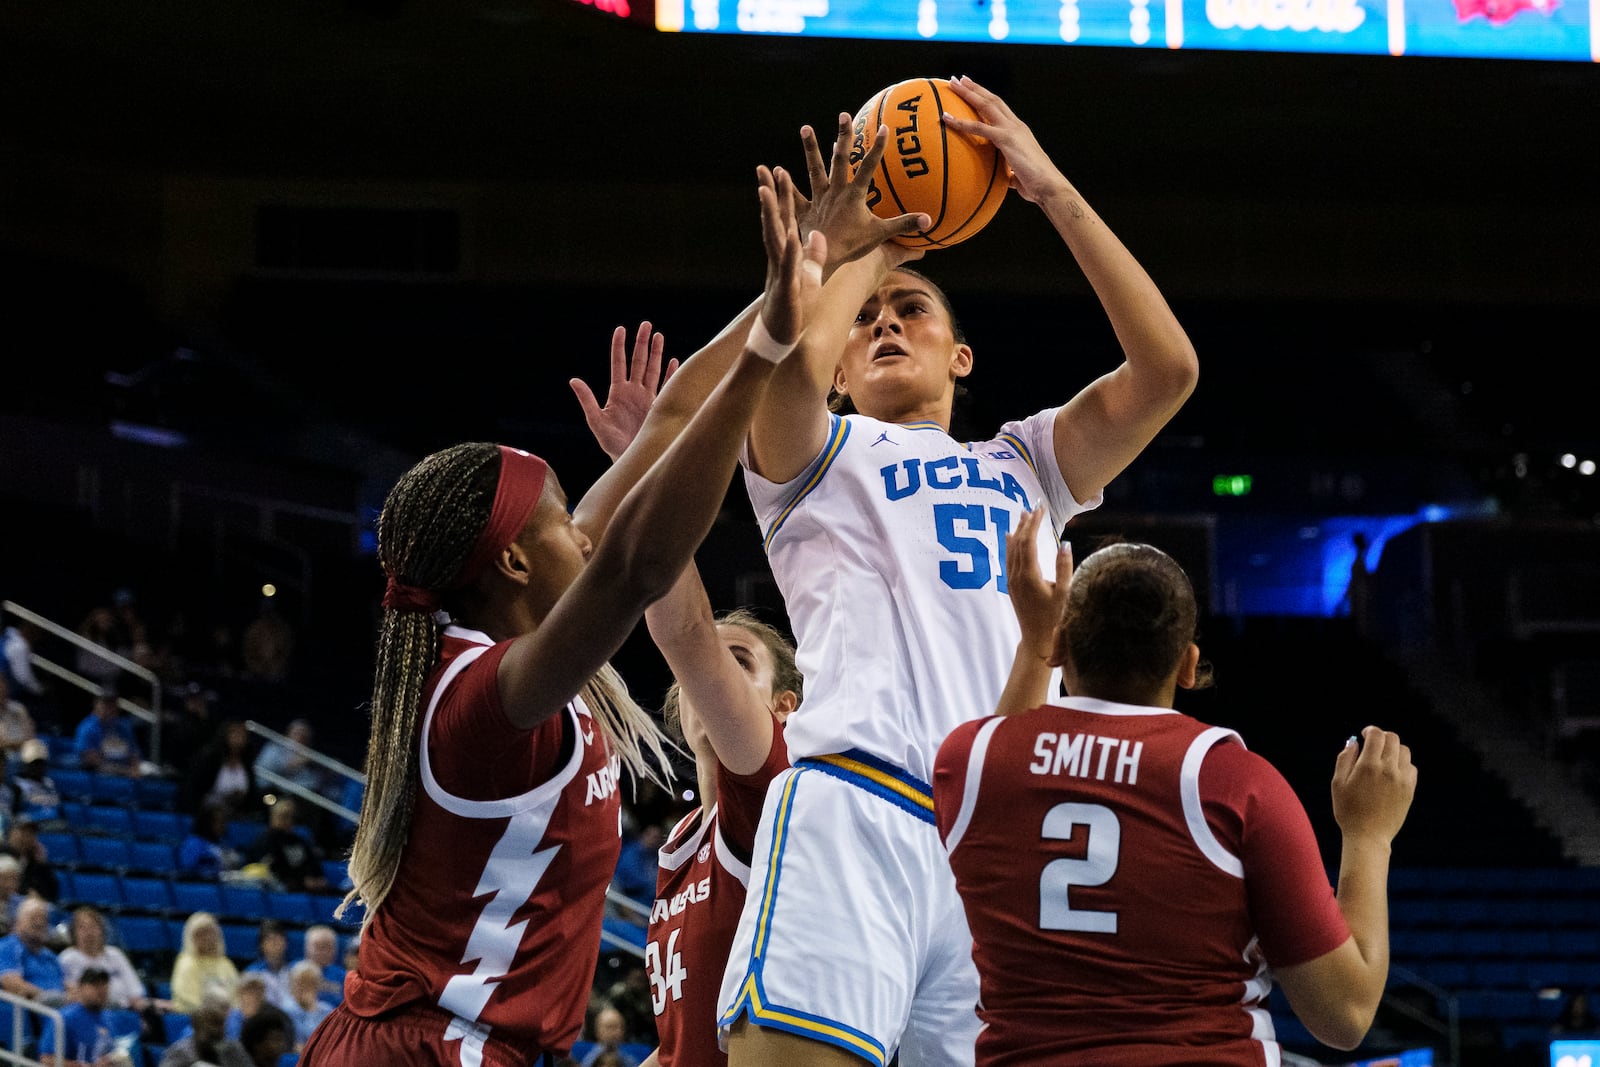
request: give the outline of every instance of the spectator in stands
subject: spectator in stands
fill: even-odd
[[[123,950],[107,943],[105,918],[97,908],[82,904],[73,910],[70,922],[70,945],[58,953],[67,992],[74,997],[87,972],[95,971],[106,974],[108,983],[108,1004],[112,1007],[143,1012],[150,1002],[144,982]]]
[[[291,670],[295,645],[295,632],[278,608],[275,596],[263,596],[256,617],[245,627],[241,639],[241,651],[246,676],[272,682],[286,682]]]
[[[0,990],[43,1006],[58,1008],[66,1003],[65,983],[57,954],[48,947],[50,905],[39,897],[28,897],[19,906],[12,932],[0,940]],[[39,1037],[35,1013],[26,1014],[25,1036],[30,1043]],[[12,1018],[9,1011],[0,1011],[0,1019],[6,1024],[0,1031],[9,1035],[12,1030]]]
[[[180,877],[219,880],[223,872],[235,870],[240,866],[240,856],[226,844],[229,819],[228,807],[215,803],[209,803],[202,806],[192,820],[190,831],[179,846],[176,872]]]
[[[225,953],[221,927],[215,916],[207,912],[194,912],[184,923],[181,949],[174,962],[171,979],[171,998],[175,1011],[193,1013],[200,1008],[206,995],[213,991],[221,993],[227,1002],[217,1020],[219,1036],[239,982],[239,971]]]
[[[322,998],[323,976],[322,969],[308,958],[296,963],[291,969],[289,983],[291,995],[291,1003],[287,1012],[294,1026],[294,1051],[301,1051],[314,1029],[333,1011],[334,1005]]]
[[[236,993],[235,1001],[228,1014],[225,1025],[225,1035],[238,1040],[244,1023],[265,1007],[272,1007],[268,999],[267,976],[261,971],[247,969],[241,974]]]
[[[284,1055],[294,1050],[294,1026],[286,1012],[269,1004],[243,1022],[238,1039],[256,1067],[278,1067]]]
[[[322,795],[326,786],[326,777],[320,766],[312,759],[290,746],[278,741],[267,741],[262,747],[254,765],[258,775],[263,770],[270,771],[313,793]],[[314,730],[309,720],[298,718],[288,724],[284,733],[288,739],[308,749],[313,748]]]
[[[35,706],[33,710],[38,711],[49,703],[49,690],[34,668],[32,658],[39,634],[39,627],[30,621],[19,619],[6,626],[0,634],[0,667],[12,691],[25,702],[32,702]]]
[[[191,681],[177,690],[180,698],[178,709],[164,713],[162,740],[163,761],[173,768],[186,772],[194,763],[218,729],[215,710],[218,697],[216,692],[197,681]]]
[[[11,685],[4,676],[0,674],[0,758],[8,763],[20,761],[20,751],[24,743],[36,737],[34,720],[25,704],[14,698]]]
[[[55,824],[62,820],[60,792],[48,772],[50,755],[48,746],[43,740],[36,738],[23,744],[18,752],[22,763],[13,780],[15,810],[18,815],[25,814],[40,822]]]
[[[40,1040],[40,1060],[49,1067],[109,1067],[119,1061],[114,1057],[115,1041],[106,1012],[109,1002],[110,977],[105,970],[91,966],[82,972],[78,983],[75,1002],[64,1006],[61,1015],[61,1040],[57,1040],[52,1027],[47,1025]],[[129,1062],[124,1056],[120,1063]]]
[[[323,923],[306,928],[304,959],[316,964],[321,975],[321,998],[333,1007],[343,1001],[345,968],[338,963],[337,935],[332,927]]]
[[[665,836],[660,823],[648,823],[642,826],[637,836],[624,844],[621,850],[613,879],[614,887],[630,898],[648,905],[653,901],[659,867],[658,855]]]
[[[613,983],[605,992],[603,999],[623,1014],[627,1040],[655,1045],[656,1036],[650,979],[642,963],[630,960],[622,978]]]
[[[282,924],[275,920],[268,919],[261,922],[258,931],[258,957],[246,966],[245,975],[260,975],[265,983],[266,1001],[286,1011],[290,1000],[288,981],[291,964],[287,957],[288,940]]]
[[[244,853],[245,863],[264,862],[281,889],[296,892],[319,892],[329,888],[322,866],[322,855],[307,833],[296,824],[296,805],[293,797],[281,796],[269,807],[268,826]]]
[[[115,611],[110,605],[101,605],[91,609],[80,624],[77,635],[105,651],[126,657],[132,652],[132,641],[120,624]],[[77,673],[103,687],[113,687],[122,672],[121,667],[103,655],[82,647],[76,649],[74,662]]]
[[[203,1064],[212,1067],[255,1067],[241,1043],[227,1037],[225,1033],[226,1018],[231,1006],[230,995],[217,991],[210,991],[190,1011],[191,1032],[168,1046],[160,1061],[159,1067],[196,1067]]]
[[[625,1018],[618,1008],[610,1003],[603,1005],[595,1017],[593,1025],[593,1039],[596,1044],[582,1060],[579,1067],[596,1067],[602,1056],[609,1053],[617,1056],[621,1067],[638,1067],[638,1061],[620,1048],[627,1036]]]
[[[1550,1029],[1551,1035],[1560,1036],[1600,1034],[1600,1020],[1590,1008],[1589,992],[1580,988],[1570,994]]]
[[[8,854],[16,858],[20,866],[19,892],[25,895],[36,895],[53,904],[60,899],[59,878],[45,846],[39,837],[39,825],[30,815],[22,815],[13,819],[6,832],[5,843],[0,849],[0,855]]]
[[[26,897],[19,891],[21,872],[21,866],[16,857],[8,854],[0,854],[0,935],[9,933],[15,923],[17,908]]]
[[[131,721],[122,711],[116,690],[102,687],[94,696],[90,713],[79,724],[75,732],[75,742],[78,764],[85,769],[100,773],[134,777],[139,775],[142,755]]]
[[[230,718],[222,721],[211,738],[194,760],[186,781],[188,802],[193,808],[212,803],[222,804],[227,808],[229,817],[256,818],[260,816],[260,795],[250,754],[250,736],[247,722],[241,719]]]

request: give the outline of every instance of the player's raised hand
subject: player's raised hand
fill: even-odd
[[[604,407],[600,404],[591,388],[581,378],[573,377],[569,382],[582,408],[587,425],[606,454],[615,461],[633,440],[646,418],[659,390],[677,369],[679,361],[673,358],[663,366],[664,334],[653,333],[651,322],[641,322],[635,338],[631,362],[626,351],[626,328],[617,326],[611,340],[610,382]]]
[[[1006,539],[1006,579],[1012,606],[1021,628],[1023,646],[1053,665],[1057,665],[1058,634],[1062,623],[1073,562],[1070,545],[1058,547],[1055,580],[1045,579],[1039,566],[1036,537],[1039,528],[1049,510],[1043,505],[1024,513],[1015,530],[1008,532]]]
[[[767,255],[767,277],[761,312],[752,328],[746,348],[776,363],[785,358],[797,343],[819,294],[828,241],[820,229],[803,238],[798,225],[793,181],[785,170],[761,167],[757,170],[763,241]]]
[[[1331,786],[1334,816],[1345,836],[1371,836],[1387,844],[1401,828],[1412,802],[1417,780],[1417,769],[1412,763],[1410,749],[1400,741],[1397,734],[1369,725],[1362,730],[1360,741],[1352,737],[1338,755]]]
[[[1031,130],[999,96],[966,76],[950,78],[951,88],[974,109],[979,121],[964,119],[947,113],[943,115],[944,125],[963,134],[989,139],[1002,154],[1010,172],[1009,185],[1025,199],[1035,202],[1048,191],[1051,185],[1064,180],[1059,170],[1039,143]]]
[[[859,150],[850,114],[840,112],[831,160],[825,163],[814,128],[805,125],[800,131],[806,158],[810,195],[809,199],[795,189],[797,216],[803,236],[819,230],[826,235],[829,248],[828,270],[862,256],[897,235],[915,232],[933,224],[925,213],[906,213],[890,219],[879,218],[867,204],[872,178],[888,142],[887,126],[880,126],[872,148],[863,155],[856,166],[851,157]]]

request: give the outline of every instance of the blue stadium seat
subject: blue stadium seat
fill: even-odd
[[[1480,986],[1492,988],[1519,989],[1528,984],[1528,973],[1523,964],[1516,961],[1478,961],[1470,964],[1471,974],[1474,982]]]
[[[58,899],[63,903],[76,903],[79,899],[76,894],[74,873],[70,868],[57,867],[56,872],[58,887]]]
[[[1442,918],[1445,923],[1460,927],[1470,927],[1482,925],[1490,922],[1495,913],[1488,900],[1480,898],[1465,898],[1441,901]]]
[[[131,865],[131,855],[128,842],[121,838],[90,835],[85,835],[78,841],[80,866],[121,872]]]
[[[142,809],[156,808],[161,809],[171,809],[177,806],[180,788],[180,783],[174,779],[158,777],[142,777],[136,781],[135,795],[138,806]]]
[[[365,914],[365,908],[359,904],[352,903],[342,918],[334,919],[334,914],[344,900],[343,894],[314,894],[314,906],[319,917],[318,922],[333,925],[338,929],[347,930],[359,929]]]
[[[71,801],[79,803],[88,803],[92,796],[92,787],[93,773],[84,769],[74,767],[53,769],[49,773],[49,778],[55,784],[58,795],[65,801]]]
[[[83,812],[84,820],[83,826],[85,830],[126,838],[133,837],[133,822],[131,809],[120,805],[110,804],[89,804]]]
[[[120,775],[100,773],[90,773],[89,778],[89,798],[92,803],[107,803],[128,806],[134,803],[136,786],[134,779]]]
[[[169,951],[172,940],[167,921],[158,917],[124,915],[117,918],[115,925],[123,950],[133,956],[152,953],[163,953]]]
[[[174,905],[178,912],[185,916],[201,910],[219,916],[223,910],[223,901],[218,884],[213,882],[175,880],[171,883]]]
[[[163,1015],[163,1025],[168,1045],[180,1040],[190,1032],[191,1026],[190,1016],[186,1013],[176,1012],[168,1012]]]
[[[253,924],[226,922],[221,924],[225,954],[241,967],[254,959],[258,951],[258,927]]]
[[[278,1067],[297,1067],[299,1060],[299,1054],[291,1051],[282,1054],[279,1060]]]
[[[168,878],[153,876],[133,876],[125,875],[122,879],[122,889],[125,908],[161,915],[171,913],[176,907]]]
[[[647,932],[644,927],[624,919],[608,916],[603,919],[602,931],[620,939],[625,943],[634,945],[643,950],[647,937]],[[603,937],[602,946],[606,946],[607,942]]]
[[[1472,982],[1470,966],[1467,962],[1451,960],[1434,960],[1420,966],[1418,970],[1429,981],[1436,985],[1449,989],[1467,987]]]
[[[351,887],[347,860],[325,860],[322,864],[324,876],[327,880],[330,887],[339,890],[346,890]]]
[[[321,921],[313,907],[312,895],[305,892],[272,891],[267,894],[267,916],[283,922],[303,925]]]
[[[133,832],[136,837],[143,840],[164,842],[176,844],[182,841],[187,834],[192,820],[190,816],[178,812],[148,809],[140,807],[133,814]]]
[[[74,866],[80,861],[78,838],[76,834],[68,831],[41,831],[38,835],[39,841],[46,849],[49,860],[55,867]]]
[[[227,846],[237,849],[248,849],[266,828],[263,822],[252,820],[235,819],[229,821],[224,836],[224,842]]]
[[[267,915],[267,900],[268,894],[265,888],[258,882],[226,882],[221,886],[222,904],[222,914],[232,918],[258,920]]]
[[[143,872],[169,874],[177,868],[177,852],[175,846],[168,842],[136,839],[129,844],[129,869]]]
[[[115,874],[80,871],[74,872],[72,880],[73,902],[93,904],[105,911],[119,911],[124,904],[119,877]],[[62,901],[67,902],[63,893]]]
[[[1506,936],[1502,931],[1485,929],[1459,930],[1455,934],[1457,954],[1479,960],[1507,955]]]

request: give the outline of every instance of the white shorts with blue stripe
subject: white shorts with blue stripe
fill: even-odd
[[[830,1043],[882,1067],[899,1051],[901,1067],[972,1067],[977,1033],[978,976],[971,957],[971,938],[945,850],[937,835],[928,785],[861,752],[801,760],[771,783],[755,842],[749,892],[724,975],[719,1026],[725,1049],[729,1027],[742,1016],[759,1026]]]

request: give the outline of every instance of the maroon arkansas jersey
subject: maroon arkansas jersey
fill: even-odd
[[[694,1067],[728,1062],[718,1043],[719,995],[723,972],[747,893],[752,845],[767,789],[773,778],[790,765],[782,731],[777,727],[766,762],[754,775],[738,776],[719,766],[716,804],[708,817],[697,807],[673,828],[659,854],[658,884],[650,918],[646,960],[659,1039],[658,1059],[662,1067]]]
[[[491,644],[486,635],[452,626],[445,631],[441,661],[425,693],[420,773],[411,831],[395,881],[361,940],[359,964],[347,981],[346,1004],[358,1015],[370,1018],[418,1003],[432,1004],[451,1017],[445,1039],[461,1038],[460,1062],[475,1063],[485,1041],[520,1050],[531,1060],[543,1050],[566,1051],[580,1035],[599,952],[605,894],[620,851],[619,762],[581,699],[529,731],[506,721],[495,675],[509,643]]]
[[[1335,949],[1349,937],[1302,805],[1273,766],[1246,750],[1238,735],[1169,710],[1064,697],[1019,716],[971,721],[954,730],[939,750],[933,787],[936,813],[972,932],[981,993],[977,1063],[982,1067],[1053,1064],[1167,1067],[1186,1065],[1261,1067],[1281,1061],[1266,1003],[1272,985],[1267,965],[1297,965]]]

